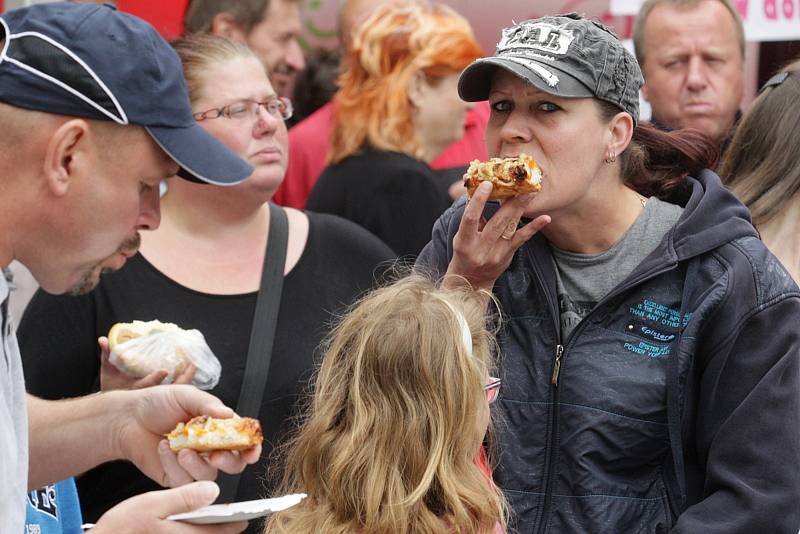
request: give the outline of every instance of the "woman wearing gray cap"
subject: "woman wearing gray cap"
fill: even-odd
[[[500,425],[496,480],[506,493],[514,514],[510,523],[521,532],[795,532],[800,528],[800,427],[797,416],[800,399],[798,364],[800,303],[798,288],[758,238],[747,211],[708,169],[716,160],[715,148],[702,136],[691,131],[662,132],[638,123],[638,91],[643,79],[635,60],[606,27],[573,14],[526,21],[504,30],[495,55],[472,63],[460,76],[459,92],[469,102],[488,98],[492,112],[485,136],[489,155],[500,157],[531,155],[543,170],[541,194],[487,204],[492,185],[482,184],[469,201],[459,201],[435,223],[432,242],[422,251],[417,264],[442,276],[444,286],[468,282],[472,287],[494,290],[508,319],[500,338],[503,388],[496,406],[508,425]]]

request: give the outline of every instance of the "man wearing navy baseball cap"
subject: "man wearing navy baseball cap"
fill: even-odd
[[[194,122],[180,63],[173,50],[148,23],[106,5],[55,3],[36,5],[4,13],[0,18],[0,268],[16,259],[28,267],[44,290],[54,293],[84,294],[96,285],[102,272],[119,269],[138,247],[139,230],[155,229],[159,223],[159,182],[175,173],[186,179],[222,185],[242,182],[253,169]],[[161,386],[144,390],[111,392],[84,398],[50,402],[25,395],[19,351],[8,307],[9,288],[0,276],[0,511],[0,532],[22,532],[27,489],[74,475],[105,461],[126,458],[163,486],[183,487],[138,496],[113,508],[98,523],[95,531],[161,532],[172,528],[166,516],[212,503],[218,491],[214,483],[189,481],[215,479],[218,468],[234,474],[259,458],[260,450],[253,449],[240,454],[217,453],[204,458],[189,450],[173,455],[161,438],[179,422],[200,414],[229,417],[234,413],[216,398],[187,386]],[[235,523],[215,527],[214,532],[239,532],[245,525]]]

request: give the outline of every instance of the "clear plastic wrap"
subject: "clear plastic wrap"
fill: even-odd
[[[195,330],[156,331],[116,344],[109,355],[109,362],[126,374],[139,378],[164,368],[169,374],[163,383],[171,383],[191,362],[197,368],[192,383],[200,389],[209,390],[216,386],[221,374],[221,364],[208,346],[202,333],[196,329]]]

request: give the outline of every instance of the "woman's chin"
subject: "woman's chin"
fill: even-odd
[[[265,201],[270,199],[283,181],[283,173],[279,173],[272,170],[268,172],[260,172],[258,170],[248,178],[238,189],[241,191],[246,191],[248,195],[257,195]]]

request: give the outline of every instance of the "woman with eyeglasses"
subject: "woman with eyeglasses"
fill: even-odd
[[[330,534],[490,533],[503,531],[504,501],[485,464],[484,445],[490,424],[489,405],[497,397],[500,381],[492,378],[494,337],[487,331],[486,298],[472,291],[438,289],[426,277],[410,276],[378,290],[361,300],[339,323],[328,340],[312,401],[302,425],[286,451],[287,463],[281,492],[302,492],[308,495],[299,505],[272,515],[265,531],[271,534],[323,532]]]
[[[29,390],[47,398],[71,397],[99,389],[148,386],[162,381],[163,371],[134,382],[101,361],[97,341],[116,322],[157,319],[200,330],[223,366],[220,382],[212,392],[229,405],[236,406],[241,388],[268,235],[270,216],[268,202],[284,176],[289,140],[284,122],[291,114],[291,102],[277,96],[261,64],[249,49],[221,38],[200,35],[173,43],[183,64],[195,118],[205,128],[251,164],[254,172],[243,184],[226,187],[171,180],[161,202],[161,225],[157,231],[143,233],[140,251],[119,272],[104,277],[98,289],[83,298],[62,298],[40,293],[33,299],[20,328],[20,339],[28,358],[24,363]],[[259,418],[265,435],[262,461],[242,474],[236,500],[256,499],[270,493],[272,485],[267,468],[267,456],[288,428],[297,402],[302,397],[314,363],[314,351],[324,337],[334,315],[375,284],[375,267],[395,256],[383,243],[360,227],[339,217],[288,210],[288,243],[283,286],[270,367]],[[119,500],[157,487],[129,464],[115,463],[90,471],[77,481],[86,520],[91,521]],[[43,324],[51,334],[42,336]]]

